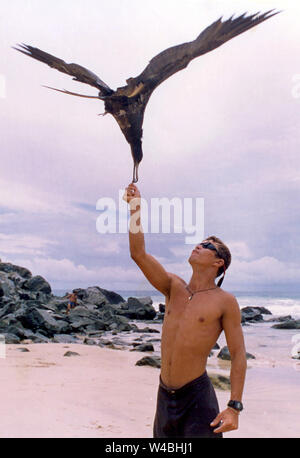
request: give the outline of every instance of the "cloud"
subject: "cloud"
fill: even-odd
[[[282,285],[295,284],[300,282],[300,268],[298,264],[280,261],[273,257],[266,256],[261,258],[250,261],[234,260],[230,268],[230,280],[236,285],[246,286],[249,285],[272,285],[276,284]]]
[[[240,258],[244,259],[251,258],[252,254],[248,246],[245,242],[241,241],[232,241],[227,243],[228,247],[230,250],[233,259],[234,258]]]
[[[0,233],[0,254],[10,255],[25,255],[32,256],[41,255],[45,254],[48,250],[50,246],[57,245],[57,241],[44,239],[36,236],[23,234],[6,234]]]

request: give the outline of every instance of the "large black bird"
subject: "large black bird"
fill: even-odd
[[[272,10],[262,14],[258,13],[251,15],[244,14],[234,19],[232,17],[223,22],[222,17],[208,27],[193,41],[172,47],[165,50],[153,58],[138,77],[126,79],[127,85],[113,90],[96,75],[80,65],[73,63],[69,64],[60,59],[37,48],[20,43],[15,49],[56,69],[72,76],[74,80],[91,85],[99,90],[98,96],[87,96],[64,90],[54,89],[67,94],[90,98],[97,98],[105,102],[105,113],[111,113],[120,126],[121,130],[130,146],[134,163],[133,174],[133,182],[138,182],[138,166],[143,157],[142,146],[142,127],[145,108],[150,97],[155,88],[170,76],[185,68],[191,60],[220,46],[227,41],[279,13]]]

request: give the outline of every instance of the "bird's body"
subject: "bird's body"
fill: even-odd
[[[18,45],[21,47],[15,49],[56,69],[72,76],[74,80],[93,86],[99,90],[98,96],[87,96],[64,90],[57,90],[67,94],[90,98],[97,98],[105,102],[105,113],[110,113],[117,121],[121,130],[130,146],[134,163],[133,182],[138,182],[138,166],[142,159],[143,155],[142,147],[143,123],[145,108],[154,89],[173,74],[187,67],[190,61],[220,46],[227,41],[264,21],[278,13],[272,10],[262,14],[256,14],[248,16],[244,14],[234,19],[230,18],[224,22],[220,19],[209,26],[193,41],[168,48],[153,58],[139,76],[127,79],[127,85],[113,90],[95,74],[80,65],[73,63],[69,64],[60,59],[37,48],[27,45]]]

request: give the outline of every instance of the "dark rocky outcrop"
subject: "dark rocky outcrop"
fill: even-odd
[[[78,297],[78,305],[67,314],[68,296],[58,297],[52,294],[50,284],[40,275],[33,276],[28,269],[9,263],[0,262],[0,333],[4,335],[6,343],[19,343],[24,340],[34,342],[54,342],[69,343],[81,341],[77,338],[80,335],[89,339],[99,338],[102,332],[110,332],[114,334],[139,330],[134,323],[129,322],[133,319],[155,319],[156,313],[150,297],[140,298],[131,298],[127,301],[119,294],[96,286],[74,289]],[[142,332],[159,332],[146,327]],[[84,342],[90,344],[91,339]]]

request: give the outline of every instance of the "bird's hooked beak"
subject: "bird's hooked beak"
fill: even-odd
[[[134,183],[138,182],[138,169],[139,163],[134,162],[136,163],[134,163],[133,172],[133,178],[132,182]]]

